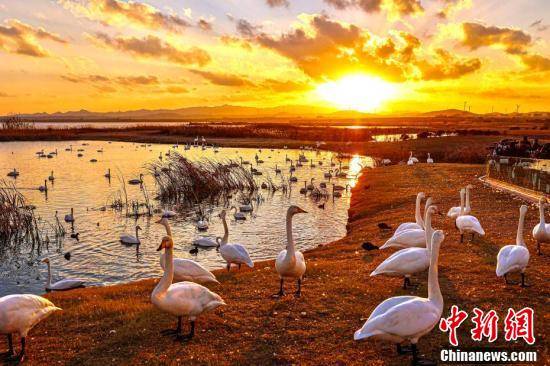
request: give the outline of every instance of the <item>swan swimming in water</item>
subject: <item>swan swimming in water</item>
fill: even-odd
[[[545,219],[545,198],[542,196],[539,200],[539,210],[540,220],[538,224],[533,228],[532,234],[537,243],[537,251],[540,256],[541,254],[541,243],[550,243],[550,224],[546,224]]]
[[[139,235],[139,230],[142,230],[140,226],[138,224],[135,228],[135,236],[132,236],[128,234],[123,234],[125,235],[120,236],[120,240],[123,244],[134,245],[139,245],[140,243]]]
[[[47,299],[39,296],[28,294],[18,294],[14,295],[8,295],[0,298],[0,334],[6,334],[9,349],[6,355],[9,361],[13,361],[18,364],[23,361],[25,356],[26,338],[30,330],[41,321],[45,319],[53,313],[62,310]],[[16,333],[21,337],[21,350],[17,356],[14,351],[12,335]]]
[[[74,210],[75,209],[71,208],[70,214],[66,214],[64,218],[65,222],[69,223],[73,223],[75,221],[74,216]]]
[[[176,330],[171,330],[163,331],[163,334],[171,334],[175,335],[177,340],[186,341],[194,337],[195,329],[195,325],[196,317],[200,315],[205,311],[212,310],[222,305],[226,305],[221,297],[204,286],[191,282],[181,282],[172,284],[174,276],[173,247],[173,242],[171,237],[165,235],[157,251],[165,249],[165,264],[164,275],[151,294],[151,302],[159,309],[177,317],[178,323]],[[185,316],[189,318],[191,325],[190,333],[187,335],[182,335],[182,318]]]
[[[188,281],[201,284],[206,283],[219,283],[214,275],[200,264],[192,260],[189,259],[173,258],[174,274],[174,280],[177,282]],[[169,222],[165,217],[155,222],[165,227],[166,232],[168,236],[172,237],[172,234]],[[165,269],[165,253],[160,254],[160,264],[163,270]]]
[[[402,343],[411,342],[413,365],[426,364],[428,360],[424,360],[418,357],[417,343],[421,337],[429,333],[439,323],[443,309],[443,298],[440,290],[438,278],[438,256],[440,246],[444,239],[444,234],[440,229],[432,234],[429,272],[428,279],[428,298],[413,296],[400,296],[389,298],[378,305],[371,314],[361,329],[357,330],[354,335],[354,340],[359,340],[370,338],[384,340],[396,343],[399,351]]]
[[[461,236],[460,242],[462,243],[464,238],[464,233],[471,233],[472,239],[476,233],[481,236],[486,235],[478,219],[471,215],[466,215],[464,212],[464,201],[465,189],[461,189],[460,193],[461,197],[461,208],[460,215],[456,219],[456,227],[459,229]]]
[[[280,291],[274,296],[279,297],[284,296],[284,279],[297,280],[297,290],[295,294],[298,298],[301,294],[301,284],[303,276],[306,270],[306,265],[304,257],[301,252],[296,250],[292,232],[292,219],[295,214],[304,213],[308,213],[298,206],[290,206],[287,211],[286,222],[287,243],[286,248],[279,253],[275,262],[275,267],[280,279]]]
[[[46,258],[41,261],[46,264],[47,264],[48,276],[45,288],[48,291],[64,291],[77,288],[84,287],[85,283],[85,280],[76,278],[69,278],[63,279],[52,284],[51,266],[49,258]]]
[[[427,208],[425,216],[425,234],[426,248],[408,248],[402,249],[394,253],[380,264],[371,274],[370,276],[375,276],[381,274],[396,276],[404,275],[404,280],[403,289],[407,289],[408,286],[412,286],[410,280],[410,276],[425,270],[429,267],[430,259],[430,249],[431,236],[433,233],[433,229],[431,223],[432,214],[436,211],[437,207],[435,206],[431,206]]]
[[[241,264],[245,264],[253,269],[254,265],[247,250],[243,245],[236,243],[228,243],[228,235],[229,237],[228,226],[226,220],[226,211],[222,210],[219,216],[222,220],[224,228],[224,234],[223,238],[218,237],[216,240],[219,246],[219,251],[222,257],[227,263],[227,269],[229,272],[232,264],[237,264],[240,270]]]
[[[519,271],[521,274],[521,286],[526,288],[525,279],[525,274],[524,272],[528,264],[530,256],[528,249],[523,239],[524,221],[527,210],[527,206],[523,204],[520,208],[520,213],[516,239],[516,245],[506,245],[499,250],[497,257],[496,275],[500,277],[504,276],[506,284],[510,284],[506,276],[510,273]]]
[[[466,202],[464,210],[464,214],[468,215],[471,213],[470,194],[470,190],[474,187],[470,184],[466,186]],[[460,206],[456,206],[450,208],[447,214],[447,217],[449,217],[453,219],[456,219],[460,214],[461,207]]]

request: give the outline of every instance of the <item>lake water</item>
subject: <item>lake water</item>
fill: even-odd
[[[260,185],[269,175],[276,184],[281,179],[273,172],[277,164],[288,179],[290,164],[286,158],[296,160],[301,152],[297,150],[282,150],[231,148],[220,148],[218,154],[212,149],[174,147],[170,145],[93,141],[15,142],[0,143],[0,174],[8,184],[14,184],[25,196],[29,204],[36,206],[35,215],[40,218],[39,224],[49,236],[54,238],[50,224],[55,223],[55,211],[68,234],[58,242],[49,244],[49,250],[35,256],[25,249],[21,255],[2,258],[0,264],[0,296],[13,293],[43,293],[47,267],[39,261],[48,256],[51,261],[54,278],[80,277],[86,280],[89,285],[106,285],[160,276],[159,254],[156,250],[165,231],[163,227],[154,223],[160,215],[129,217],[123,212],[108,207],[121,191],[121,179],[126,181],[145,173],[144,186],[151,198],[155,196],[157,188],[154,177],[148,174],[147,165],[174,149],[191,160],[210,159],[221,161],[245,159],[252,162],[263,175],[255,178]],[[338,167],[339,161],[334,152],[303,151],[307,159],[313,159],[317,166],[311,168],[307,162],[294,173],[299,180],[286,195],[280,191],[271,194],[266,190],[259,189],[262,200],[245,221],[236,221],[228,213],[229,242],[239,242],[246,246],[254,260],[273,258],[286,246],[285,216],[288,205],[295,204],[310,212],[294,218],[294,235],[298,248],[305,249],[338,239],[345,235],[350,196],[350,192],[343,192],[342,197],[327,199],[324,210],[318,207],[319,202],[299,193],[305,179],[315,178],[315,184],[325,181],[324,172]],[[212,207],[209,217],[210,228],[205,233],[196,230],[195,213],[192,209],[179,209],[177,217],[170,219],[175,243],[175,256],[183,258],[191,258],[211,269],[222,268],[225,262],[216,250],[200,250],[197,255],[189,254],[192,240],[201,236],[214,237],[223,235],[223,228],[218,215],[222,207]],[[353,186],[362,167],[373,165],[372,159],[355,156],[341,160],[343,166],[349,166],[348,178],[332,178],[331,183]],[[125,233],[134,235],[136,225],[142,226],[140,247],[122,245],[118,238]],[[126,185],[129,199],[138,199],[143,202],[143,193],[139,185]],[[71,226],[62,219],[74,207],[74,232],[79,232],[79,241],[70,237]],[[55,178],[53,185],[49,182],[47,195],[37,189],[52,172]],[[35,153],[42,150],[46,153],[58,151],[52,158],[41,158]],[[15,168],[21,173],[16,180],[5,175]],[[113,177],[109,180],[103,176],[109,168]],[[154,207],[171,209],[153,200]],[[256,154],[264,163],[254,164]],[[67,252],[71,254],[70,260],[64,259]],[[336,166],[331,168],[331,159]]]

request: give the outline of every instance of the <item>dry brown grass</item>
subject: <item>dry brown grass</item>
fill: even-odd
[[[380,231],[376,224],[383,221],[393,226],[414,219],[414,197],[420,189],[433,196],[442,212],[458,203],[458,188],[468,183],[474,184],[472,201],[473,213],[479,218],[487,233],[485,238],[462,244],[452,222],[440,216],[434,218],[434,227],[445,230],[446,238],[440,252],[440,280],[445,303],[444,315],[453,303],[470,312],[475,305],[485,310],[494,309],[502,316],[508,308],[534,307],[536,311],[535,329],[536,345],[540,360],[548,360],[548,314],[550,248],[545,247],[546,255],[536,256],[533,239],[526,233],[527,244],[532,254],[527,273],[532,287],[507,286],[494,275],[497,248],[514,241],[520,202],[483,186],[476,178],[484,170],[480,165],[437,165],[395,166],[366,171],[353,191],[347,236],[342,240],[305,252],[308,267],[301,300],[289,295],[280,300],[271,300],[270,295],[277,291],[278,282],[272,261],[256,263],[255,269],[229,273],[220,270],[215,273],[222,284],[210,287],[225,299],[228,306],[199,317],[197,337],[185,345],[159,335],[160,330],[174,326],[174,318],[155,309],[148,300],[156,281],[150,280],[110,287],[85,289],[46,295],[64,310],[35,327],[29,342],[29,364],[107,365],[165,364],[220,365],[285,365],[289,364],[312,365],[340,364],[355,365],[403,365],[409,362],[408,356],[397,356],[393,345],[381,342],[353,342],[353,332],[359,328],[377,304],[389,297],[409,293],[426,296],[426,274],[415,279],[422,284],[418,290],[402,291],[400,278],[369,277],[370,272],[392,251],[364,251],[359,247],[365,239],[380,245],[390,235]],[[437,358],[439,347],[448,344],[446,334],[433,331],[420,340],[419,348],[429,356]],[[460,347],[475,346],[469,336],[469,324],[459,331]],[[501,332],[495,347],[526,348],[522,342],[514,344],[505,343]],[[537,219],[537,211],[531,207],[526,218],[526,228],[532,228]],[[276,245],[284,248],[284,237]]]

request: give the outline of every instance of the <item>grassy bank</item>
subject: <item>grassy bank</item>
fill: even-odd
[[[475,307],[496,310],[501,317],[501,326],[508,307],[519,309],[529,305],[535,309],[535,337],[540,361],[548,358],[546,329],[550,327],[548,315],[550,248],[546,247],[546,256],[536,256],[534,243],[529,233],[537,220],[537,211],[530,207],[526,220],[526,242],[532,254],[527,278],[532,287],[507,286],[495,276],[496,255],[500,246],[514,242],[520,202],[483,186],[476,178],[484,169],[478,165],[425,165],[395,166],[366,171],[354,189],[349,214],[348,235],[341,240],[306,252],[307,270],[301,299],[289,295],[277,301],[269,296],[278,290],[278,280],[271,261],[258,262],[253,270],[244,269],[240,272],[215,271],[221,285],[210,286],[229,304],[199,318],[196,338],[183,345],[159,334],[162,329],[174,326],[174,318],[155,309],[148,300],[157,280],[150,280],[103,288],[91,288],[46,295],[63,310],[37,326],[32,332],[28,347],[29,364],[91,365],[182,364],[204,365],[245,364],[267,365],[278,364],[322,365],[333,364],[403,365],[409,362],[408,356],[397,356],[393,345],[382,342],[353,342],[353,332],[360,327],[377,304],[391,296],[410,294],[427,296],[426,273],[415,278],[422,285],[416,290],[401,290],[401,278],[369,277],[370,272],[393,251],[363,251],[360,246],[365,239],[379,245],[391,234],[379,231],[376,223],[385,222],[395,227],[400,223],[414,220],[414,197],[420,189],[432,195],[442,212],[457,204],[459,187],[471,182],[474,186],[472,196],[473,213],[479,218],[487,233],[485,238],[462,244],[451,220],[435,215],[433,226],[446,232],[446,238],[440,252],[440,282],[445,303],[444,316],[453,304],[469,312]],[[438,357],[439,347],[448,345],[447,335],[435,330],[420,340],[419,348],[430,357]],[[468,319],[459,332],[460,348],[475,346],[468,335],[471,323]],[[494,346],[526,348],[523,342],[506,343],[502,331]],[[154,250],[159,243],[146,243],[144,250]],[[284,237],[272,244],[284,248]],[[177,246],[185,238],[175,238]],[[2,337],[0,349],[7,347]]]

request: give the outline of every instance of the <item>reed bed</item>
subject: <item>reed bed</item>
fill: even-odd
[[[225,200],[235,192],[244,192],[251,194],[257,190],[258,186],[251,172],[233,161],[223,163],[205,159],[198,161],[191,161],[177,153],[172,153],[165,161],[161,161],[150,164],[148,168],[151,173],[156,173],[155,177],[158,189],[158,199],[164,203],[176,203],[192,205],[206,201],[212,202]]]
[[[14,186],[1,180],[0,185],[0,258],[4,254],[10,251],[18,251],[27,245],[33,251],[35,250],[40,251],[42,243],[38,221],[34,214],[32,207],[28,205],[24,196]]]

